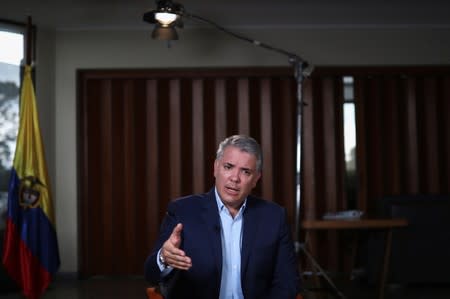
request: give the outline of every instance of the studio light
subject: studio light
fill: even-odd
[[[178,40],[178,35],[175,27],[183,27],[182,18],[184,12],[184,8],[181,4],[175,3],[170,0],[158,0],[157,3],[157,9],[148,12],[143,15],[143,21],[156,25],[152,33],[152,38],[160,40]]]
[[[289,61],[295,68],[296,78],[300,80],[311,73],[312,69],[305,60],[296,54],[264,43],[260,41],[252,39],[227,29],[212,21],[203,17],[187,12],[182,4],[176,3],[170,0],[156,0],[157,9],[144,13],[143,17],[143,21],[155,25],[152,34],[152,39],[165,40],[169,42],[172,40],[178,40],[178,35],[175,27],[183,28],[183,18],[189,19],[195,21],[206,24],[212,27],[236,38],[253,44],[253,45],[277,52],[288,57]]]

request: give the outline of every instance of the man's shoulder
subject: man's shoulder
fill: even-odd
[[[208,200],[210,200],[213,195],[210,190],[210,192],[198,194],[193,194],[180,197],[173,200],[172,200],[170,204],[178,207],[191,206],[202,205]]]
[[[265,210],[270,211],[278,212],[283,210],[283,207],[277,203],[276,202],[261,198],[254,196],[249,196],[247,199],[247,206],[250,208],[256,208]]]

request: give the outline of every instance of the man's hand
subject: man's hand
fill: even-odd
[[[183,250],[179,249],[181,242],[181,234],[183,227],[181,223],[178,223],[173,230],[169,238],[163,245],[160,253],[164,259],[165,263],[174,268],[184,270],[188,270],[192,265],[191,258],[187,256]]]

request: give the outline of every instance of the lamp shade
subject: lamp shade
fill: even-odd
[[[178,35],[176,31],[175,27],[183,27],[183,23],[181,19],[184,13],[184,7],[180,4],[174,3],[170,0],[157,0],[157,9],[147,12],[143,16],[143,20],[148,23],[156,25],[152,33],[152,38],[160,40],[178,40]]]
[[[157,24],[154,29],[152,33],[152,37],[153,39],[162,40],[178,40],[178,36],[177,32],[175,28],[171,26],[165,27],[161,26]]]

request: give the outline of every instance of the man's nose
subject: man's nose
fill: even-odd
[[[237,169],[235,172],[234,170],[231,174],[230,178],[233,182],[237,182],[240,181],[240,173]]]

